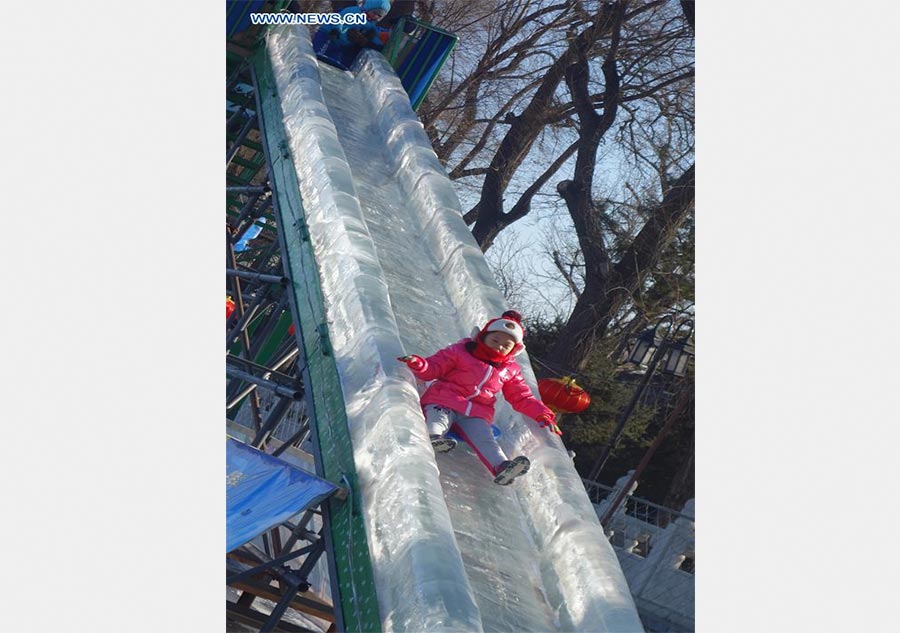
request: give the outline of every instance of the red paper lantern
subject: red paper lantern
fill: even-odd
[[[226,296],[226,319],[228,319],[235,309],[236,305],[234,301],[230,296]]]
[[[553,412],[578,413],[585,410],[590,404],[590,395],[576,384],[574,379],[567,377],[559,379],[555,378],[546,378],[538,381],[539,392],[542,400]]]

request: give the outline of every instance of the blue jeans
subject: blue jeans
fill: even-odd
[[[468,417],[445,407],[437,405],[427,405],[424,410],[427,427],[429,435],[438,435],[442,436],[449,431],[453,431],[467,443],[471,446],[475,453],[492,474],[496,474],[498,465],[509,459],[500,447],[494,437],[491,424],[482,418]]]

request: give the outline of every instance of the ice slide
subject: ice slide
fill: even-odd
[[[460,204],[396,75],[381,55],[366,51],[348,72],[317,62],[304,27],[274,27],[253,63],[259,84],[261,121],[275,185],[283,252],[291,279],[292,303],[306,360],[306,387],[313,411],[322,476],[350,487],[348,500],[331,504],[331,526],[343,625],[348,631],[643,631],[626,581],[561,440],[499,402],[496,424],[502,432],[499,441],[509,455],[525,454],[532,460],[531,472],[508,487],[496,486],[467,445],[436,457],[429,444],[414,378],[395,358],[409,352],[425,356],[470,334],[472,328],[507,308],[479,249],[463,221]],[[518,358],[528,382],[536,384],[526,354]]]

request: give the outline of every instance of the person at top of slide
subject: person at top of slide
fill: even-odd
[[[327,34],[328,39],[337,40],[339,44],[346,47],[371,48],[380,51],[384,46],[389,30],[378,27],[377,23],[387,15],[391,8],[391,0],[359,0],[356,6],[351,6],[340,11],[341,16],[353,13],[362,13],[366,15],[367,21],[365,25],[350,25],[346,24],[334,25],[322,25],[318,31]]]

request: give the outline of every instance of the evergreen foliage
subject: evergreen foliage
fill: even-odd
[[[526,322],[528,354],[540,374],[546,377],[572,376],[591,394],[591,405],[581,414],[561,414],[558,418],[565,446],[575,452],[575,467],[585,479],[608,442],[623,410],[632,396],[641,377],[628,366],[617,363],[616,351],[621,343],[615,336],[608,336],[590,357],[584,369],[576,374],[566,373],[565,369],[545,365],[543,359],[550,348],[556,344],[564,323],[559,319],[551,321],[530,320]],[[677,393],[684,389],[693,390],[693,367],[685,378],[668,377],[660,373],[655,374],[639,404],[629,418],[617,447],[612,453],[598,479],[601,484],[612,485],[629,470],[635,468],[665,422],[674,405]],[[694,495],[694,429],[692,407],[675,426],[654,455],[639,481],[639,497],[678,509]]]

